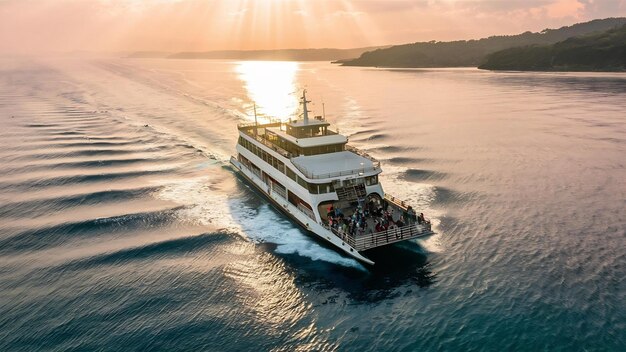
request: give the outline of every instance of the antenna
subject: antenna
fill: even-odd
[[[254,103],[253,107],[254,111],[255,125],[254,133],[255,131],[255,137],[257,137],[258,133],[258,122],[257,118],[256,103]]]

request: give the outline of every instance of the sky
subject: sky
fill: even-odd
[[[348,48],[438,40],[476,39],[493,35],[511,34],[559,27],[598,18],[626,16],[626,0],[0,0],[0,54],[25,54],[45,52],[90,51],[104,52],[137,51],[189,51],[300,48]]]

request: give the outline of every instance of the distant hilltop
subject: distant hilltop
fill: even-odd
[[[219,59],[242,60],[264,60],[287,61],[330,61],[339,60],[357,57],[365,52],[387,47],[370,47],[347,49],[333,49],[329,48],[315,49],[289,49],[267,50],[226,50],[220,51],[188,52],[170,53],[145,51],[132,53],[126,57],[130,58],[159,58],[182,59]]]
[[[626,25],[606,31],[590,35],[572,37],[552,45],[535,45],[505,49],[488,55],[484,63],[478,68],[495,70],[567,71],[626,71]]]
[[[538,33],[526,32],[521,34],[508,36],[494,36],[477,40],[466,40],[446,42],[420,42],[402,45],[398,45],[366,52],[356,59],[340,60],[336,62],[346,66],[364,66],[397,68],[444,67],[476,67],[485,63],[488,55],[503,50],[516,47],[524,47],[532,45],[549,45],[564,41],[569,38],[607,31],[626,24],[626,17],[595,20],[554,29],[546,29]],[[496,67],[491,65],[482,67]]]
[[[139,52],[134,52],[127,55],[126,58],[165,58],[172,54],[168,52],[158,51],[137,51]]]
[[[325,48],[317,49],[240,50],[232,50],[174,53],[155,51],[143,51],[130,54],[126,58],[210,59],[245,60],[306,61],[330,61],[346,66],[359,66],[401,68],[466,67],[496,70],[594,70],[617,71],[625,70],[626,51],[626,39],[623,34],[626,23],[625,17],[594,20],[554,29],[546,29],[540,32],[526,32],[516,35],[493,36],[476,40],[464,40],[445,42],[429,41],[402,45],[340,49]]]

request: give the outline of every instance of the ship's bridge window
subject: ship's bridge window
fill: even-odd
[[[378,175],[373,175],[375,176],[370,176],[365,178],[365,182],[366,186],[372,186],[378,184]]]
[[[361,185],[366,182],[365,181],[363,178],[358,178],[354,179],[350,179],[344,180],[341,182],[341,186],[344,187],[351,187],[359,185]]]
[[[343,144],[337,144],[318,146],[314,147],[302,148],[302,154],[307,156],[312,155],[316,155],[330,153],[340,152],[345,150],[345,144],[341,143]]]
[[[328,134],[328,124],[319,124],[315,125],[310,125],[297,127],[293,127],[287,124],[287,132],[288,134],[297,138],[308,138],[318,136],[323,136]]]
[[[317,184],[309,183],[308,185],[308,189],[311,194],[322,194],[334,192],[334,188],[332,184],[331,183]]]

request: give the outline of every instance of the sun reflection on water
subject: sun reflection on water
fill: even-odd
[[[298,105],[296,81],[295,77],[299,67],[298,62],[278,61],[243,61],[238,63],[236,71],[240,79],[244,82],[248,96],[256,104],[258,116],[285,119],[294,115],[297,111]]]

